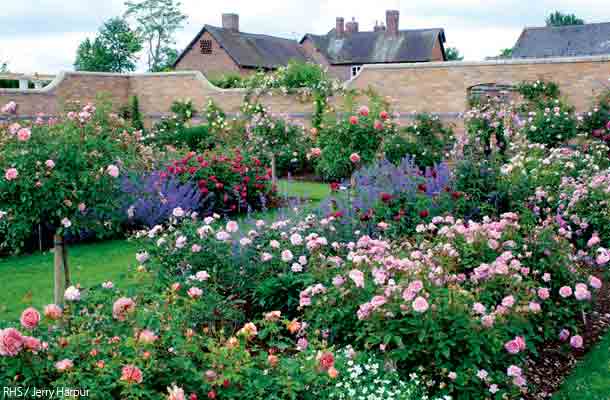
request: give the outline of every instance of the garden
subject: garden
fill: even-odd
[[[585,389],[591,398],[607,398],[608,386],[600,371],[609,365],[607,326],[610,322],[609,262],[610,252],[610,87],[593,100],[589,111],[577,114],[553,82],[523,82],[518,88],[519,100],[509,103],[496,98],[475,98],[464,117],[465,133],[425,112],[406,123],[375,92],[348,93],[310,65],[291,65],[270,77],[250,80],[240,119],[230,117],[213,101],[200,111],[187,99],[174,102],[171,116],[145,130],[135,97],[117,112],[102,95],[94,104],[74,104],[60,117],[19,120],[19,105],[11,101],[0,110],[10,119],[0,130],[0,267],[9,288],[0,328],[0,382],[13,386],[88,389],[90,398],[155,399],[517,399],[572,398]],[[267,90],[296,95],[316,106],[311,126],[284,119],[258,101]],[[34,287],[22,308],[10,286]],[[586,361],[568,377],[578,359]],[[205,117],[202,125],[192,123],[195,116]],[[330,96],[343,100],[331,106]],[[53,249],[45,255],[26,254]]]

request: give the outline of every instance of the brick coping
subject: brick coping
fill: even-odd
[[[504,59],[480,61],[460,61],[438,62],[382,64],[364,64],[357,75],[343,84],[347,88],[354,84],[365,70],[418,69],[449,68],[457,68],[479,66],[518,65],[551,64],[556,64],[590,62],[610,62],[610,54],[599,56],[573,57],[543,58],[519,59]],[[147,78],[181,76],[192,76],[208,89],[221,93],[245,93],[246,89],[241,88],[233,89],[223,89],[214,85],[199,71],[178,71],[163,73],[128,73],[124,74],[118,73],[91,72],[75,71],[63,71],[58,74],[50,84],[40,89],[0,89],[0,95],[5,94],[52,94],[67,76],[88,76],[124,78]]]

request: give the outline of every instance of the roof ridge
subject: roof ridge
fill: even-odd
[[[251,36],[258,37],[275,39],[284,40],[298,43],[298,40],[277,36],[266,34],[253,33],[240,31],[233,31],[229,29],[208,24],[205,24],[204,27],[216,29],[220,30],[225,31],[228,33],[235,33],[235,34]]]
[[[596,25],[610,25],[610,22],[596,22],[592,23],[578,24],[571,25],[549,26],[526,26],[522,29],[527,30],[532,30],[537,29],[535,30],[555,29],[559,29],[584,27]]]

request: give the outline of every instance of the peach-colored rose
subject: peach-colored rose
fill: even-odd
[[[141,370],[137,367],[133,365],[125,365],[122,370],[122,375],[120,380],[129,383],[127,384],[141,383],[143,379]]]
[[[58,306],[55,304],[50,304],[45,306],[44,310],[44,314],[46,318],[53,320],[57,320],[61,318],[62,316],[62,309]]]
[[[135,302],[130,298],[122,297],[115,302],[113,306],[113,317],[119,321],[123,321],[127,318],[128,314],[135,312]]]
[[[7,356],[11,357],[16,356],[20,352],[24,345],[24,341],[23,337],[19,331],[13,328],[8,328],[4,329],[0,329],[0,356]]]

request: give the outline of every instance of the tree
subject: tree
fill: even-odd
[[[4,62],[0,61],[0,73],[7,73],[8,71],[8,62]]]
[[[559,26],[578,25],[582,25],[585,23],[583,19],[578,18],[573,14],[564,14],[558,11],[554,11],[556,12],[550,14],[546,19],[546,26]]]
[[[118,18],[113,18],[105,22],[99,33],[93,41],[88,38],[79,45],[76,60],[74,64],[76,70],[107,72],[121,72],[132,71],[136,70],[137,53],[142,50],[142,42],[136,32],[132,30],[124,19]]]
[[[505,48],[500,51],[500,55],[498,55],[502,58],[511,58],[512,56],[513,49],[511,48]]]
[[[456,47],[447,47],[445,51],[447,61],[462,61],[464,58]]]
[[[151,72],[163,72],[171,70],[174,64],[178,57],[178,51],[174,48],[169,47],[165,47],[160,51],[161,56],[159,61],[157,65]]]
[[[145,43],[147,55],[147,63],[149,71],[158,71],[163,70],[167,67],[173,51],[172,47],[175,43],[175,34],[177,30],[182,28],[183,23],[187,17],[180,10],[181,3],[177,0],[142,0],[138,2],[130,1],[126,1],[127,10],[124,17],[133,18],[136,22],[138,32],[143,39]]]

